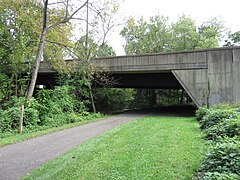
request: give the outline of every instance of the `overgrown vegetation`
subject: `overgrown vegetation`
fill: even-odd
[[[210,141],[208,141],[208,150],[206,154],[203,162],[195,178],[200,180],[215,179],[227,179],[236,180],[240,179],[240,115],[239,106],[235,105],[221,105],[219,106],[215,106],[209,109],[205,107],[199,109],[196,113],[196,117],[199,122],[201,127],[205,134],[205,138]]]
[[[192,179],[193,175],[198,168],[203,157],[203,153],[205,148],[203,139],[198,127],[198,124],[193,117],[175,117],[149,116],[121,126],[87,142],[66,154],[46,164],[35,170],[22,179],[90,179],[176,179]]]
[[[24,125],[24,132],[33,132],[52,127],[57,127],[62,125],[71,123],[80,122],[87,118],[94,118],[101,117],[101,114],[92,114],[87,111],[87,104],[85,104],[81,101],[78,101],[77,97],[75,94],[76,91],[73,86],[61,86],[63,87],[58,87],[53,90],[43,90],[39,91],[36,97],[29,100],[28,101],[24,98],[12,97],[11,101],[7,102],[4,106],[0,113],[0,137],[2,138],[16,133],[19,131],[20,109],[20,105],[25,105],[23,127]]]

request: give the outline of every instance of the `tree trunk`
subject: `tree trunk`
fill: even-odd
[[[93,113],[96,113],[96,111],[97,113],[96,108],[93,96],[91,85],[89,85],[90,95],[91,102],[93,110]]]
[[[35,64],[33,67],[31,80],[28,91],[27,95],[27,99],[30,99],[33,95],[34,90],[36,83],[38,73],[40,64],[42,57],[44,46],[45,41],[48,28],[44,28],[42,32],[40,42],[38,48]]]

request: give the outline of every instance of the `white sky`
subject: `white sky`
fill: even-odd
[[[123,10],[126,17],[131,16],[138,20],[142,15],[144,19],[148,20],[149,17],[159,14],[164,16],[168,16],[170,19],[170,21],[175,21],[180,15],[184,14],[191,17],[198,23],[200,23],[204,21],[209,20],[214,17],[220,17],[225,23],[225,27],[234,32],[240,30],[240,0],[227,0],[229,1],[223,0],[125,0],[123,7]],[[124,41],[120,36],[119,33],[122,28],[118,28],[112,35],[109,41],[109,43],[114,49],[117,53],[117,55],[123,55],[124,53],[123,47]]]

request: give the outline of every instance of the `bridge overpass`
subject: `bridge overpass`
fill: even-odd
[[[154,88],[165,89],[163,88],[174,89],[183,88],[192,99],[197,106],[201,106],[207,104],[212,105],[220,103],[236,103],[240,102],[240,47],[228,47],[224,48],[206,49],[200,50],[166,53],[140,55],[120,56],[94,59],[90,62],[100,67],[104,70],[111,73],[114,78],[119,80],[118,87],[135,88]],[[42,84],[55,83],[53,77],[56,72],[47,62],[41,62],[38,80],[38,84]],[[72,64],[73,60],[67,62]]]

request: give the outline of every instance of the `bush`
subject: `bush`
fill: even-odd
[[[208,152],[205,156],[204,162],[203,163],[200,169],[200,173],[210,172],[227,173],[238,174],[240,171],[240,143],[239,139],[235,138],[223,138],[216,142],[211,144],[209,148]]]
[[[3,110],[1,114],[0,125],[0,131],[3,132],[10,132],[14,130],[19,129],[20,112],[20,111],[19,107],[14,107],[10,108],[4,111]]]
[[[12,97],[11,101],[10,101],[4,105],[4,109],[0,109],[0,132],[4,132],[6,134],[11,134],[16,132],[19,130],[20,110],[20,105],[25,105],[24,114],[24,118],[23,122],[24,130],[29,131],[27,130],[35,131],[42,128],[57,126],[70,123],[79,122],[85,119],[97,118],[101,114],[91,114],[86,111],[86,104],[87,100],[79,102],[75,96],[73,92],[73,87],[69,86],[61,86],[63,87],[58,87],[54,90],[40,90],[37,95],[37,98],[32,98],[29,100],[23,97]]]
[[[240,178],[240,176],[238,174],[228,173],[224,173],[212,172],[209,172],[202,174],[197,177],[196,179],[199,180],[239,180]]]
[[[196,119],[197,121],[201,121],[202,120],[205,115],[206,117],[207,112],[208,114],[210,110],[205,106],[200,108],[196,111]]]
[[[0,131],[3,132],[12,132],[19,129],[20,113],[20,108],[18,107],[13,107],[1,112],[1,116],[0,123]],[[39,121],[39,114],[37,110],[35,109],[30,108],[26,108],[24,111],[24,113],[23,126],[26,128],[32,128],[36,126]]]
[[[226,136],[229,137],[240,136],[240,119],[229,119],[212,126],[205,130],[206,136],[207,139],[211,140],[215,140],[222,137]]]
[[[69,86],[61,86],[63,87],[58,87],[53,90],[55,91],[52,91],[52,95],[51,100],[60,106],[58,107],[61,108],[63,112],[74,112],[75,105],[77,104],[76,100],[73,94],[73,87]]]
[[[29,129],[32,129],[36,127],[40,121],[39,120],[39,113],[36,109],[30,108],[26,108],[24,112],[24,117],[23,126],[24,126]]]
[[[234,119],[238,117],[238,112],[234,111],[236,110],[228,109],[213,109],[215,110],[210,110],[202,119],[201,121],[200,119],[200,126],[202,129],[206,129],[217,124],[218,123],[219,123],[227,119],[231,119],[234,118]]]

